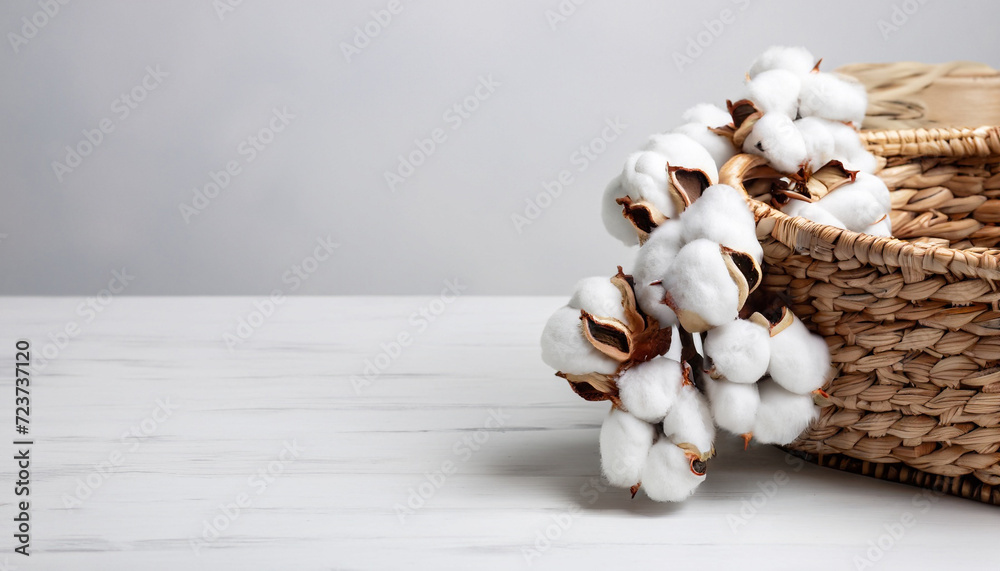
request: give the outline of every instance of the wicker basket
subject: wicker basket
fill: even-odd
[[[840,70],[864,80],[871,95],[868,118],[881,129],[862,131],[863,140],[884,165],[878,174],[892,191],[894,239],[878,238],[792,218],[769,206],[768,184],[758,184],[761,159],[740,154],[721,169],[720,181],[747,190],[764,251],[766,276],[761,287],[790,293],[793,311],[813,330],[826,337],[838,373],[825,389],[831,396],[818,421],[786,449],[822,465],[936,490],[993,504],[1000,503],[1000,249],[1000,144],[1000,127],[934,127],[950,120],[947,92],[962,104],[955,126],[969,120],[968,101],[980,101],[985,118],[977,124],[1000,125],[1000,74],[976,64],[919,65],[919,64],[853,66]],[[906,129],[891,129],[894,119]],[[921,122],[932,128],[911,128]]]

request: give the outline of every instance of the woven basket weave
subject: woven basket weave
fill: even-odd
[[[747,190],[764,253],[765,277],[761,287],[790,293],[793,312],[828,341],[837,374],[826,387],[831,403],[822,408],[820,419],[786,449],[822,465],[936,490],[989,503],[1000,503],[1000,249],[1000,127],[932,127],[949,120],[947,100],[941,93],[953,92],[958,100],[981,100],[988,119],[1000,125],[1000,74],[973,64],[930,66],[899,64],[842,67],[866,83],[870,93],[869,118],[881,129],[862,131],[862,139],[883,165],[878,173],[892,192],[894,239],[873,237],[789,217],[770,207],[767,180],[755,185],[754,174],[762,160],[741,154],[722,167],[720,181]],[[892,123],[894,108],[905,129],[884,129]],[[931,128],[910,128],[922,117]],[[919,100],[931,92],[933,105]],[[941,78],[952,82],[942,91]]]

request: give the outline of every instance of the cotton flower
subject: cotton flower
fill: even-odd
[[[641,471],[642,488],[649,497],[656,501],[680,502],[689,497],[705,478],[705,465],[703,461],[693,458],[690,452],[679,447],[665,438],[661,438],[651,448]]]
[[[846,226],[836,217],[831,214],[818,203],[814,203],[800,200],[793,200],[781,207],[782,212],[793,217],[797,216],[814,222],[846,230]]]
[[[743,436],[747,444],[751,436],[760,403],[760,398],[757,383],[734,383],[723,378],[715,379],[705,372],[702,377],[702,384],[705,389],[710,405],[711,412],[716,424],[721,428],[734,434]]]
[[[628,196],[634,200],[642,200],[651,204],[667,218],[674,218],[678,212],[678,206],[673,197],[667,169],[668,163],[667,157],[659,152],[645,150],[632,153],[627,159],[622,174],[622,182]]]
[[[771,46],[755,59],[749,70],[748,75],[752,79],[764,71],[776,69],[788,70],[799,75],[806,75],[816,66],[817,60],[806,48],[802,47]]]
[[[711,185],[718,182],[718,168],[712,157],[705,148],[689,136],[678,133],[666,133],[651,136],[643,150],[652,151],[663,155],[671,166],[704,171]]]
[[[863,144],[856,131],[851,127],[839,122],[823,120],[834,140],[834,149],[833,158],[841,160],[846,168],[850,170],[855,170],[871,174],[877,167],[877,161],[873,155],[865,149]]]
[[[857,126],[861,125],[867,109],[867,93],[864,86],[856,80],[843,74],[822,73],[809,73],[802,77],[798,105],[798,113],[804,117],[818,117],[834,121],[849,122]]]
[[[649,236],[647,240],[639,249],[634,266],[633,273],[637,305],[646,314],[656,319],[661,327],[677,325],[677,317],[673,310],[662,303],[665,291],[660,279],[666,274],[675,257],[682,246],[681,234],[682,226],[679,220],[668,220],[655,229]]]
[[[617,286],[613,284],[609,278],[599,276],[585,278],[579,281],[574,288],[574,292],[567,306],[576,309],[582,309],[593,315],[617,319],[623,323],[627,323],[621,292]]]
[[[855,182],[851,185],[856,188],[861,188],[874,198],[881,208],[884,214],[889,214],[891,211],[891,197],[890,192],[883,180],[879,177],[865,172],[860,172],[856,175]]]
[[[716,105],[708,103],[700,103],[686,110],[682,115],[682,120],[686,123],[698,123],[710,127],[720,127],[728,124],[732,122],[731,116],[723,109]]]
[[[809,168],[815,173],[830,161],[836,158],[834,140],[827,121],[814,117],[804,117],[793,122],[806,144]]]
[[[731,274],[717,243],[704,239],[698,239],[687,244],[678,253],[668,272],[662,278],[662,283],[667,292],[663,301],[677,313],[681,325],[687,330],[693,332],[703,331],[735,319],[742,304],[740,289]]]
[[[639,419],[618,408],[612,408],[602,424],[599,438],[602,472],[613,486],[628,488],[640,482],[644,465],[657,433],[655,426]]]
[[[664,435],[673,442],[681,446],[687,445],[690,450],[697,450],[698,455],[704,460],[712,455],[715,433],[715,428],[707,401],[700,391],[692,384],[687,384],[680,387],[676,401],[664,418],[662,425]]]
[[[892,237],[891,220],[887,215],[884,219],[865,229],[863,233],[875,236],[886,237]]]
[[[717,184],[706,189],[700,198],[696,201],[681,214],[682,238],[686,243],[702,237],[728,247],[752,255],[759,264],[763,261],[763,250],[756,236],[756,223],[744,196],[732,187],[724,184]]]
[[[732,120],[729,114],[720,108],[711,104],[703,103],[688,109],[683,115],[684,124],[674,129],[673,132],[686,135],[704,147],[711,156],[717,168],[721,168],[728,160],[738,153],[738,150],[733,144],[730,138],[713,132],[711,128],[720,127],[729,124]]]
[[[652,136],[643,149],[629,155],[620,176],[613,180],[605,190],[602,203],[602,219],[608,231],[626,245],[633,245],[639,242],[639,233],[631,221],[624,216],[621,201],[627,198],[632,203],[654,211],[655,222],[676,217],[679,211],[696,199],[703,187],[717,182],[718,170],[712,156],[701,144],[686,135],[678,133],[669,133]],[[669,172],[677,168],[698,173],[704,182],[698,182],[696,190],[674,184],[681,181]],[[642,232],[651,230],[643,227]]]
[[[792,443],[818,416],[818,410],[810,395],[802,395],[789,392],[773,381],[766,380],[758,383],[760,403],[752,431],[754,439],[761,443],[782,445]]]
[[[769,331],[760,325],[747,320],[737,319],[708,331],[704,344],[704,351],[711,359],[717,373],[734,383],[754,383],[766,374],[770,359],[771,339]]]
[[[767,159],[774,168],[784,173],[796,173],[808,158],[806,144],[791,118],[779,113],[769,113],[762,116],[753,126],[742,147],[745,152],[761,156]]]
[[[811,333],[794,314],[786,310],[784,314],[784,319],[772,328],[770,340],[770,359],[767,372],[775,382],[788,391],[799,394],[808,395],[823,386],[831,373],[829,348],[823,338]]]
[[[682,365],[676,360],[660,357],[631,367],[620,374],[616,381],[622,406],[632,415],[647,422],[660,422],[676,402],[683,382]]]
[[[622,184],[622,176],[618,175],[607,186],[602,197],[602,220],[607,232],[627,246],[637,245],[639,241],[636,230],[629,220],[623,216],[623,207],[616,200],[628,195]]]
[[[815,203],[820,206],[843,223],[850,230],[860,232],[879,221],[887,214],[886,210],[877,194],[878,185],[868,181],[843,184]],[[876,181],[878,177],[871,175]]]
[[[746,83],[746,98],[754,102],[756,108],[766,114],[775,113],[787,116],[790,119],[796,119],[799,102],[799,96],[803,81],[800,75],[785,69],[772,69],[760,73]]]
[[[541,338],[542,360],[553,369],[568,374],[584,374],[592,372],[603,374],[614,374],[619,366],[619,362],[598,351],[584,336],[581,319],[581,310],[569,307],[562,307],[551,316],[544,327]]]

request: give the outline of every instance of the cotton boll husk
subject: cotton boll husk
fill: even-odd
[[[808,159],[806,144],[791,118],[785,115],[776,113],[770,113],[762,116],[754,125],[750,133],[743,144],[743,151],[766,158],[774,168],[784,173],[795,173]]]
[[[656,436],[656,427],[633,416],[626,412],[616,408],[612,408],[602,425],[599,438],[602,472],[613,486],[628,488],[640,482],[642,469]]]
[[[682,245],[681,236],[682,224],[677,220],[667,220],[655,229],[649,236],[646,242],[641,246],[637,255],[633,271],[633,275],[637,305],[647,315],[651,316],[657,320],[661,328],[677,324],[676,314],[662,302],[665,290],[661,284],[652,285],[665,275]]]
[[[886,213],[876,197],[866,190],[865,186],[859,186],[855,184],[842,185],[815,203],[838,219],[850,230],[860,232],[879,221]]]
[[[723,184],[717,184],[705,189],[701,197],[692,203],[680,216],[683,227],[682,238],[685,242],[703,238],[751,255],[757,260],[759,265],[763,261],[763,250],[756,236],[756,223],[743,195],[733,187]]]
[[[622,177],[619,175],[612,180],[606,188],[602,198],[602,220],[607,232],[627,246],[637,245],[639,241],[636,229],[623,215],[623,207],[616,202],[616,198],[622,198],[627,194],[622,185]]]
[[[758,56],[752,64],[748,73],[751,79],[765,71],[775,69],[784,69],[800,75],[808,74],[815,66],[817,60],[805,47],[771,46]]]
[[[792,323],[786,328],[770,338],[770,359],[768,371],[772,379],[788,391],[806,395],[822,387],[830,373],[830,355],[828,346],[823,338],[812,334],[798,318],[793,315]]]
[[[793,122],[805,142],[809,161],[809,165],[814,173],[827,163],[834,158],[835,145],[833,136],[825,120],[812,117],[804,117]]]
[[[690,496],[706,477],[703,473],[699,476],[693,473],[690,468],[690,461],[683,450],[668,440],[661,438],[650,450],[641,472],[641,489],[645,491],[646,495],[655,501],[679,502]]]
[[[690,122],[676,128],[673,132],[686,135],[698,143],[707,150],[711,156],[716,167],[721,168],[727,161],[738,153],[738,149],[733,144],[729,138],[715,133],[709,130],[708,126],[697,122]]]
[[[781,208],[782,212],[793,217],[798,216],[817,223],[835,227],[842,229],[847,229],[843,223],[817,203],[812,203],[793,199]]]
[[[663,285],[679,308],[699,315],[711,326],[715,327],[736,319],[739,309],[739,289],[730,275],[717,243],[702,238],[686,244],[678,253],[668,272],[662,277]]]
[[[751,79],[745,86],[747,98],[754,102],[756,108],[766,114],[777,113],[785,115],[791,119],[796,119],[799,95],[802,84],[800,76],[793,72],[785,69],[772,69],[760,73]]]
[[[861,125],[867,109],[867,93],[864,86],[856,80],[847,76],[831,73],[809,73],[802,77],[798,111],[802,117],[813,116],[835,121],[852,122],[857,126]]]
[[[733,383],[754,383],[766,374],[770,358],[770,335],[768,330],[757,324],[745,320],[738,319],[710,330],[707,334],[704,347],[706,353],[712,360],[717,372]]]
[[[644,200],[648,202],[668,218],[676,217],[676,207],[671,197],[670,188],[671,184],[668,178],[666,157],[659,153],[650,151],[638,151],[630,155],[627,159],[622,174],[623,187],[632,200]]]
[[[642,420],[653,423],[661,421],[677,400],[683,379],[681,366],[679,362],[662,357],[658,357],[631,367],[620,374],[616,381],[621,402],[630,414]]]
[[[662,426],[664,434],[673,442],[679,444],[687,443],[695,446],[703,454],[712,451],[715,435],[715,427],[707,400],[695,386],[690,384],[681,386],[675,402],[663,420]]]
[[[878,222],[864,230],[864,233],[875,236],[886,237],[892,237],[891,220],[889,216],[886,216],[882,221]]]
[[[576,284],[573,295],[567,305],[572,308],[584,310],[593,315],[603,317],[610,317],[627,324],[621,291],[606,277],[589,277],[581,280]]]
[[[820,414],[810,395],[800,395],[787,391],[773,381],[766,380],[758,383],[760,403],[752,431],[754,439],[762,443],[783,445],[793,442]]]
[[[682,115],[682,120],[686,123],[697,123],[709,127],[719,127],[732,123],[732,118],[730,114],[719,106],[708,103],[700,103],[686,110]]]
[[[670,166],[701,170],[708,176],[711,184],[718,183],[718,168],[711,154],[700,144],[689,136],[679,133],[666,133],[651,136],[644,150],[658,153],[664,156]]]
[[[874,156],[866,150],[859,136],[858,132],[849,126],[835,121],[828,121],[824,119],[824,123],[833,137],[834,143],[834,150],[832,158],[842,161],[845,167],[851,170],[856,170],[868,173],[874,173],[878,163]]]
[[[541,338],[542,360],[549,366],[558,371],[569,374],[584,374],[592,372],[604,374],[613,374],[617,371],[619,363],[597,350],[586,338],[583,334],[580,309],[562,307],[551,316],[544,327]]]
[[[734,434],[741,435],[752,431],[760,402],[758,388],[756,383],[747,384],[735,383],[722,379],[717,380],[713,379],[707,374],[703,374],[702,383],[707,395],[714,420],[719,427]]]

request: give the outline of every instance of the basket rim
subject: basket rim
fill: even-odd
[[[867,149],[880,157],[908,157],[927,156],[961,158],[966,157],[982,157],[1000,155],[1000,126],[981,126],[973,128],[950,127],[946,128],[919,128],[892,130],[861,130],[860,136]]]
[[[750,206],[758,226],[758,236],[770,235],[790,249],[806,253],[814,259],[829,262],[842,261],[854,258],[865,264],[899,268],[906,283],[918,282],[931,275],[951,274],[963,278],[979,278],[1000,282],[1000,252],[993,250],[977,252],[933,244],[919,244],[891,237],[879,237],[817,223],[801,217],[793,217],[751,197],[742,182],[749,170],[768,164],[763,157],[747,154],[737,154],[720,169],[718,182],[734,187],[742,193]],[[861,133],[863,141],[886,146],[893,156],[941,156],[954,158],[1000,156],[1000,125],[972,129],[919,129],[866,131]],[[910,153],[924,143],[932,146],[945,154]],[[884,156],[877,147],[876,153]]]

